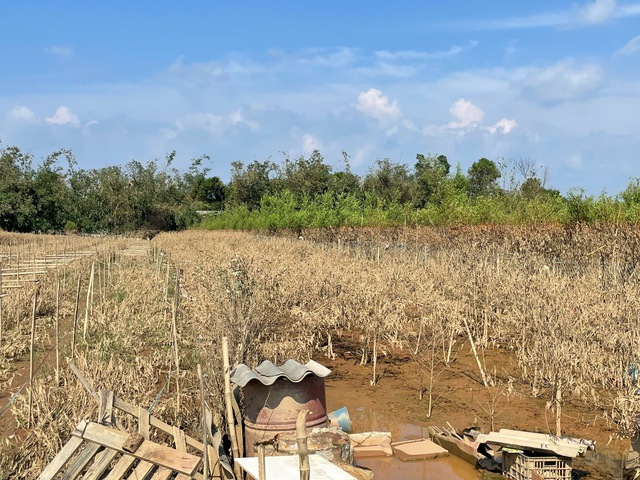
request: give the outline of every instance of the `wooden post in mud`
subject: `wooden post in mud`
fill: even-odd
[[[76,332],[78,319],[79,300],[80,294],[81,281],[81,277],[82,276],[78,275],[75,303],[73,321],[72,340],[71,357],[73,361],[75,358]]]
[[[30,345],[29,383],[28,404],[28,428],[31,428],[33,419],[32,417],[33,385],[34,363],[34,347],[35,335],[36,313],[37,301],[38,293],[38,289],[36,286],[36,291],[34,292],[32,314]]]
[[[309,454],[308,449],[306,424],[308,412],[308,410],[304,409],[299,412],[296,423],[296,433],[298,450],[299,460],[300,480],[310,480],[310,471]]]
[[[200,363],[198,364],[197,369],[200,387],[200,391],[202,412],[202,423],[203,445],[203,461],[204,465],[203,472],[203,480],[209,480],[209,467],[208,444],[208,430],[209,426],[207,422],[206,407],[203,377]]]
[[[59,317],[60,295],[60,279],[56,274],[56,296],[55,319],[55,343],[56,361],[56,365],[55,378],[56,386],[60,386],[60,360],[59,337]]]
[[[232,395],[230,377],[230,367],[228,343],[228,337],[222,337],[222,349],[225,387],[224,393],[225,397],[226,414],[229,434],[232,446],[232,450],[234,461],[234,472],[237,478],[242,478],[239,465],[234,459],[240,458],[240,455],[234,422],[234,418],[232,402]]]

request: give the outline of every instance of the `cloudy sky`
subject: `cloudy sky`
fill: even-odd
[[[478,158],[530,159],[550,170],[552,186],[565,192],[572,187],[584,187],[589,194],[619,193],[632,177],[640,176],[640,2],[608,0],[582,1],[539,0],[535,2],[456,0],[447,2],[399,1],[184,1],[89,2],[21,0],[0,4],[0,140],[4,146],[15,144],[39,158],[60,147],[72,148],[81,167],[89,168],[164,157],[169,150],[178,150],[178,167],[188,167],[190,159],[207,153],[212,159],[212,172],[228,180],[230,161],[281,160],[283,152],[296,158],[319,148],[329,163],[341,169],[342,149],[350,154],[354,171],[362,174],[381,157],[413,166],[417,153],[442,153],[465,170]]]

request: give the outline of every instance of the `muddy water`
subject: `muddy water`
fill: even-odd
[[[405,480],[411,479],[420,480],[424,479],[476,480],[482,478],[482,474],[471,465],[455,456],[451,455],[447,457],[421,461],[404,462],[394,457],[379,457],[358,459],[356,463],[372,470],[376,480],[394,480],[398,479]],[[349,411],[352,423],[352,432],[379,431],[391,431],[393,442],[421,438],[428,438],[428,429],[417,425],[398,423],[392,419],[381,416],[363,407],[360,407]]]

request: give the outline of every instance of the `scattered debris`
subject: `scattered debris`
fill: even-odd
[[[430,440],[426,439],[418,439],[416,440],[412,440],[392,443],[391,445],[394,455],[403,461],[427,460],[450,455],[448,451]]]

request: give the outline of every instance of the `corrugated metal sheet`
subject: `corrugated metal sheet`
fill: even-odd
[[[255,379],[265,385],[272,385],[278,378],[286,378],[295,383],[299,383],[304,378],[309,375],[314,375],[318,377],[323,378],[329,375],[331,371],[322,365],[312,360],[303,365],[292,359],[286,361],[283,365],[279,367],[267,360],[263,362],[254,370],[243,364],[239,364],[231,373],[231,381],[238,386],[243,387],[249,382]]]
[[[515,449],[534,451],[549,453],[565,457],[575,458],[579,455],[583,455],[586,451],[595,449],[595,442],[589,440],[567,437],[559,437],[551,435],[506,429],[502,429],[498,432],[491,432],[488,434],[482,434],[477,437],[477,443],[487,443]]]

